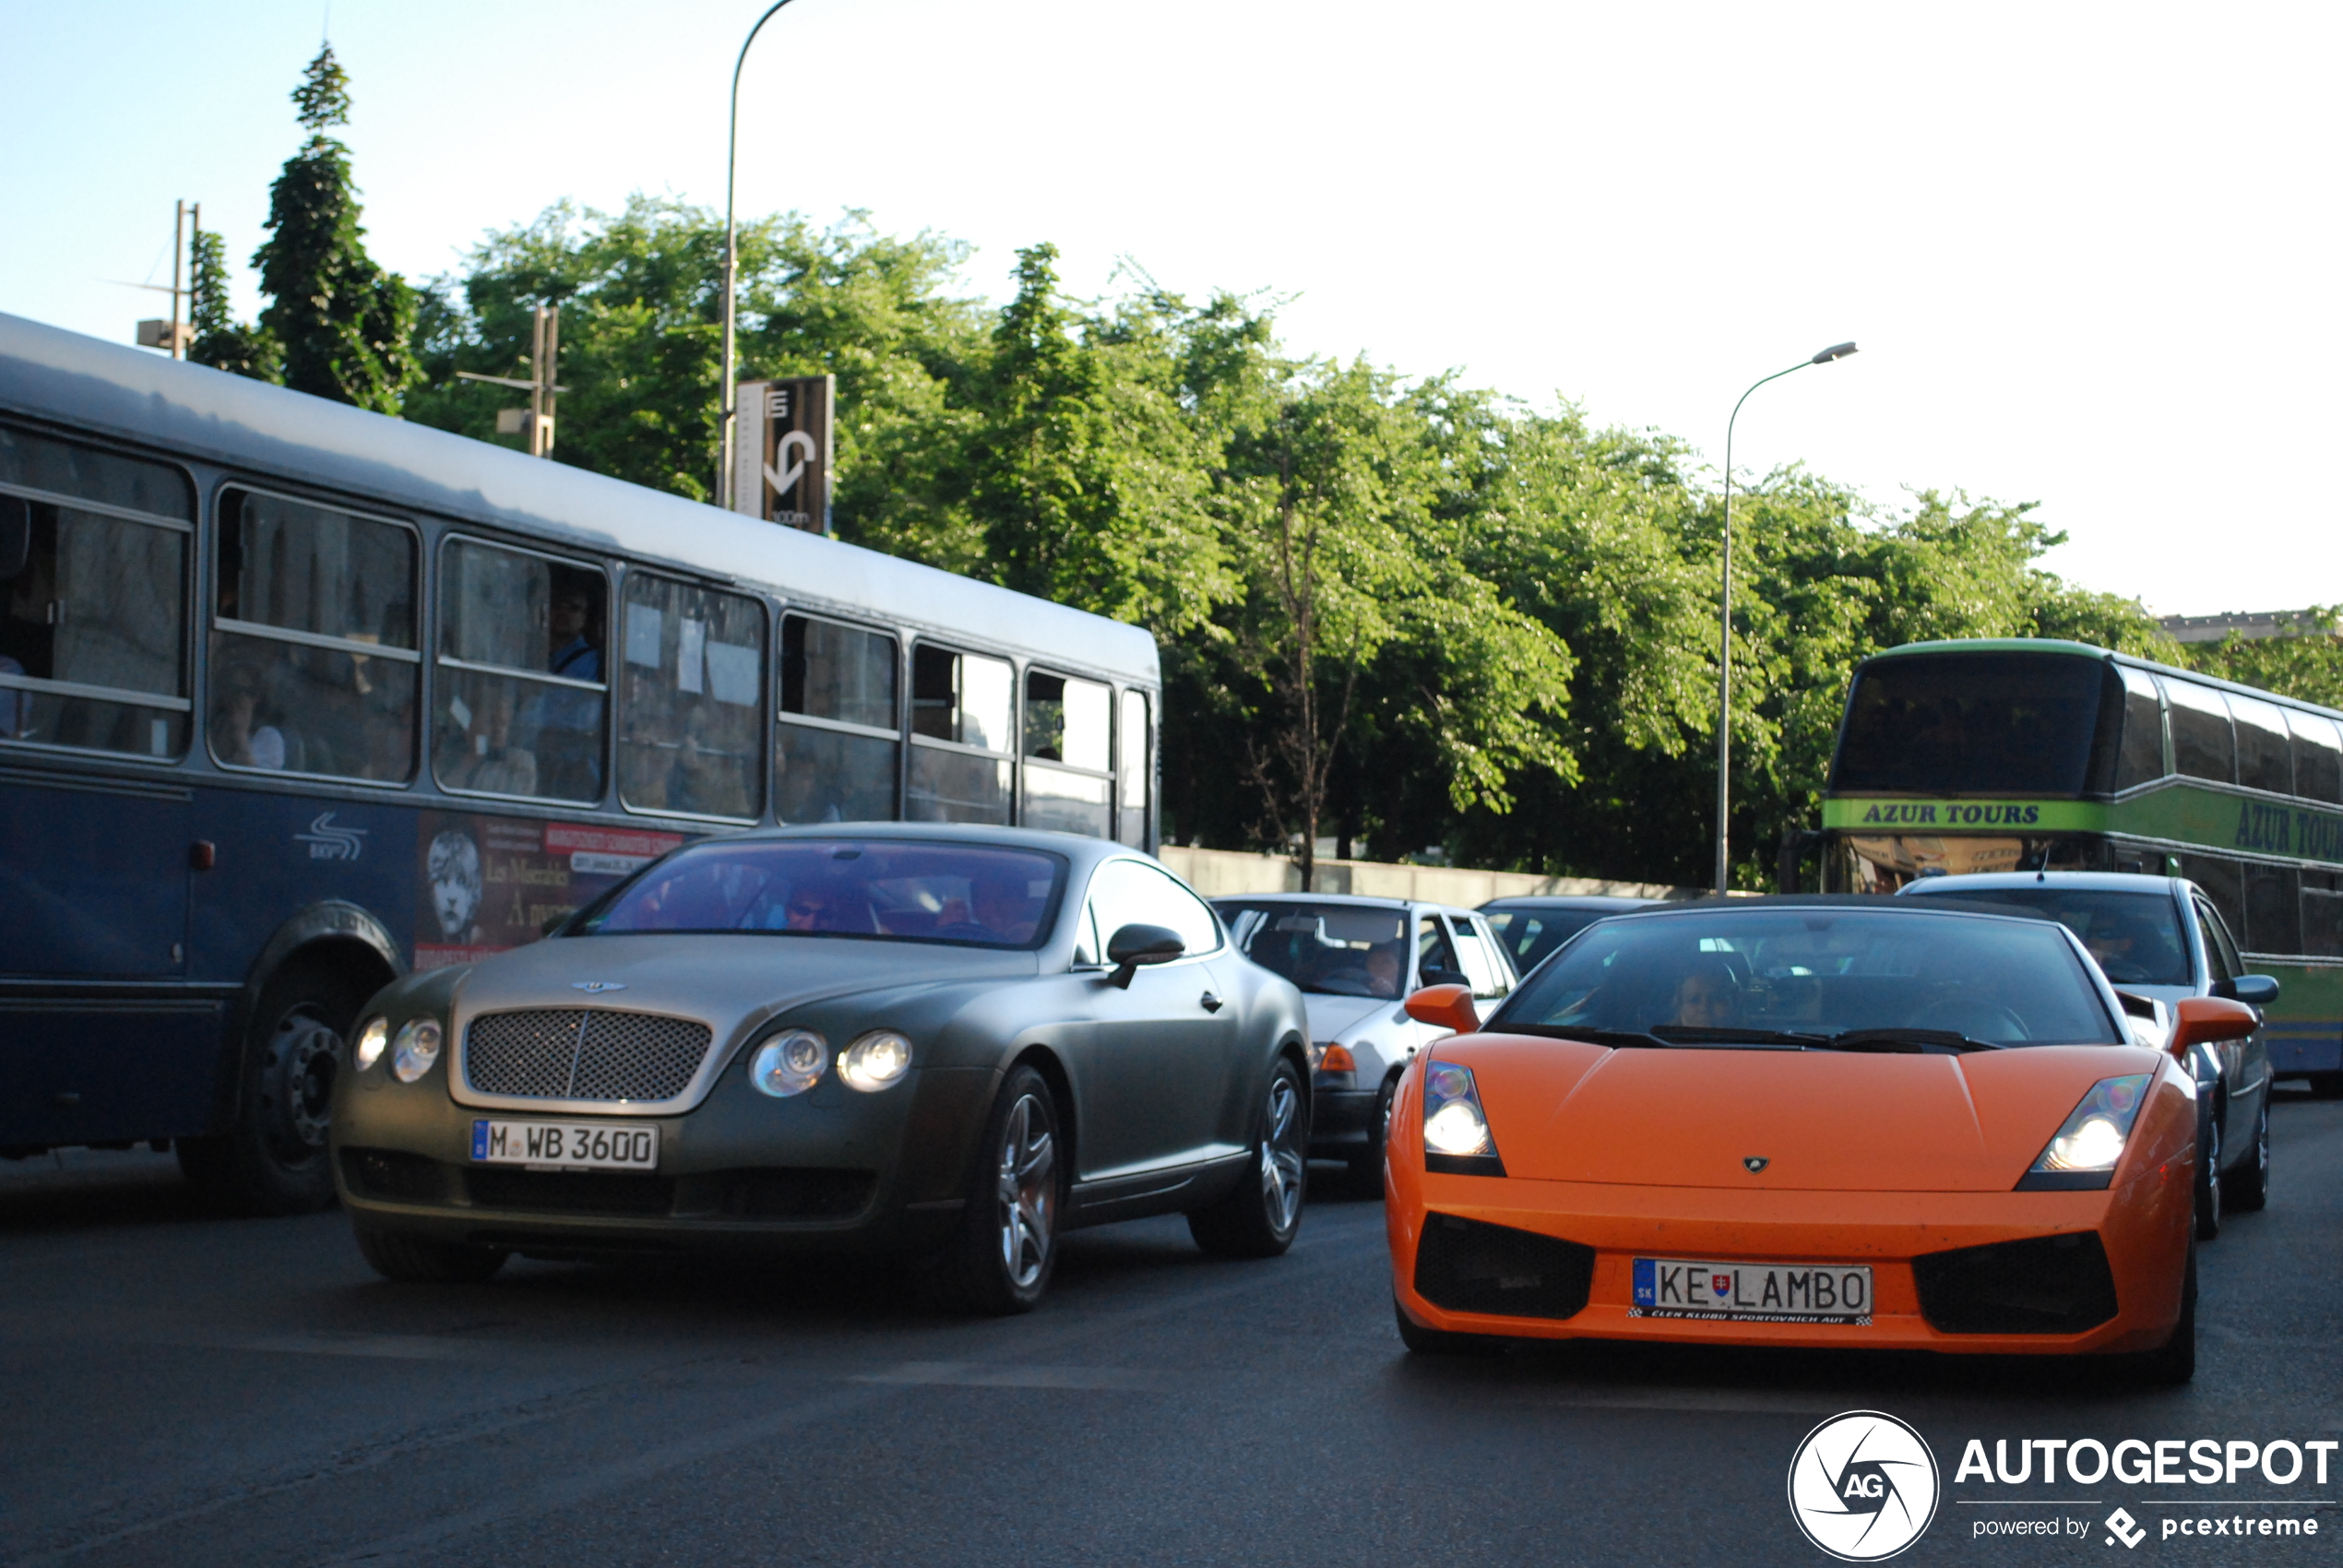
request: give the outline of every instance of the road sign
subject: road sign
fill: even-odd
[[[817,533],[831,532],[832,418],[835,377],[827,375],[740,383],[736,388],[737,427],[733,507],[743,514]]]

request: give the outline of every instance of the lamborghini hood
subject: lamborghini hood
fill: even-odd
[[[2156,1072],[2159,1053],[2131,1046],[2040,1046],[1954,1056],[1715,1049],[1606,1049],[1572,1042],[1486,1035],[1443,1044],[1437,1055],[1471,1065],[1500,1156],[1513,1177],[1639,1185],[1855,1191],[2009,1191],[2092,1085],[2103,1078]]]

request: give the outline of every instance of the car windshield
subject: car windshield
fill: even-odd
[[[1599,909],[1483,909],[1483,913],[1518,973],[1526,974],[1569,938],[1596,921],[1624,910]]]
[[[1484,1028],[1560,1033],[1590,1030],[1659,1043],[1824,1045],[1880,1049],[2122,1042],[2125,1039],[2065,934],[2048,921],[1954,912],[1889,911],[1824,906],[1625,918],[1594,928],[1532,977]]]
[[[1409,958],[1405,909],[1351,905],[1224,900],[1215,906],[1228,923],[1239,950],[1310,993],[1397,999],[1406,982]]]
[[[1009,948],[1034,948],[1046,933],[1062,889],[1066,863],[1055,855],[1020,849],[890,840],[799,839],[715,841],[682,849],[618,888],[582,918],[570,933],[721,932],[874,938]]]
[[[2022,887],[1970,888],[1960,886],[1957,879],[1944,879],[1941,895],[1966,902],[2008,905],[2045,914],[2067,926],[2083,941],[2110,980],[2118,984],[2190,985],[2191,970],[2174,899],[2162,891],[2134,892],[2069,888],[2048,883]]]

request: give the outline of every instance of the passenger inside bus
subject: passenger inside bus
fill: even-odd
[[[275,720],[280,717],[267,697],[266,682],[257,659],[245,650],[226,654],[215,667],[211,680],[214,697],[210,726],[211,747],[219,760],[229,765],[282,772],[292,758],[284,732]]]
[[[601,796],[601,696],[596,693],[559,687],[540,691],[525,717],[524,738],[533,754],[541,793],[560,799],[592,800]],[[600,682],[603,677],[603,584],[599,575],[575,568],[553,567],[549,599],[547,670],[567,680]]]

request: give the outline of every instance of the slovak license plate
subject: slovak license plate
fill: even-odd
[[[1873,1309],[1873,1279],[1870,1266],[1801,1264],[1727,1263],[1639,1257],[1633,1259],[1633,1316],[1665,1318],[1869,1324]]]
[[[655,1124],[489,1120],[473,1122],[471,1157],[474,1162],[577,1170],[655,1170],[658,1165],[659,1130]]]

